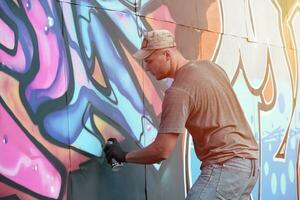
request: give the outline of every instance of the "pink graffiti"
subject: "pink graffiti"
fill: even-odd
[[[0,37],[0,43],[1,43],[5,46],[7,47],[5,48],[13,49],[14,45],[14,41],[15,37],[14,33],[7,24],[4,23],[2,19],[0,19],[0,28],[2,33],[4,37]]]
[[[16,55],[12,55],[14,56],[8,54],[4,51],[0,49],[0,60],[5,66],[14,71],[19,72],[23,72],[26,70],[25,57],[22,46],[21,45],[19,41],[17,44],[17,50]],[[14,48],[15,44],[15,34],[13,30],[4,22],[0,18],[0,28],[1,32],[0,43],[8,49],[12,50]]]
[[[29,100],[32,92],[33,91],[38,92],[37,98],[45,97],[57,98],[62,96],[66,92],[67,88],[67,82],[65,77],[68,77],[67,65],[66,56],[63,50],[62,46],[59,42],[58,37],[53,29],[55,25],[52,16],[47,16],[42,6],[40,1],[35,1],[32,3],[30,8],[25,8],[26,13],[34,29],[36,34],[38,47],[39,57],[39,70],[33,81],[30,83],[26,89],[26,96]]]
[[[0,168],[0,174],[14,182],[38,194],[51,198],[58,198],[61,187],[61,177],[59,173],[29,139],[22,130],[15,122],[0,103],[0,111],[1,115],[0,120]]]

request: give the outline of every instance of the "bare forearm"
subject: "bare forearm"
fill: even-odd
[[[126,155],[126,162],[144,164],[153,164],[161,161],[166,159],[166,157],[162,151],[158,149],[157,149],[153,144],[146,147],[145,148],[130,152]]]
[[[143,164],[153,164],[167,159],[174,148],[176,144],[178,136],[178,134],[176,133],[166,133],[164,134],[158,134],[155,140],[155,141],[145,148],[130,152],[126,155],[126,160],[127,162]]]

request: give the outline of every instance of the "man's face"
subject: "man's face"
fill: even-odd
[[[157,80],[160,80],[165,78],[168,77],[170,70],[170,63],[167,58],[165,50],[157,49],[159,50],[155,50],[151,55],[144,59],[145,67],[146,71],[149,71],[152,75],[156,77]]]

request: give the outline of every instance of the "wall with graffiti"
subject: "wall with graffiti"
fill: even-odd
[[[299,155],[300,117],[298,85],[300,54],[300,0],[241,0],[237,1],[225,0],[192,0],[188,1],[154,0],[1,0],[0,7],[0,198],[7,199],[116,199],[177,199],[182,200],[200,172],[200,163],[196,158],[190,136],[186,133],[182,134],[174,151],[168,160],[154,165],[125,164],[119,172],[113,172],[104,157],[102,150],[106,140],[110,137],[118,138],[125,150],[134,150],[149,145],[156,136],[161,112],[161,105],[165,89],[172,83],[170,79],[157,81],[143,69],[143,63],[134,59],[131,55],[140,47],[143,31],[161,28],[168,29],[175,34],[177,45],[187,59],[210,59],[225,69],[240,101],[260,148],[260,178],[252,194],[253,200],[280,199],[300,199],[300,191],[299,180],[300,176]]]

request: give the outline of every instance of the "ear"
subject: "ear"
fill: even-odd
[[[171,53],[169,49],[166,49],[165,52],[165,54],[167,61],[171,60]]]

